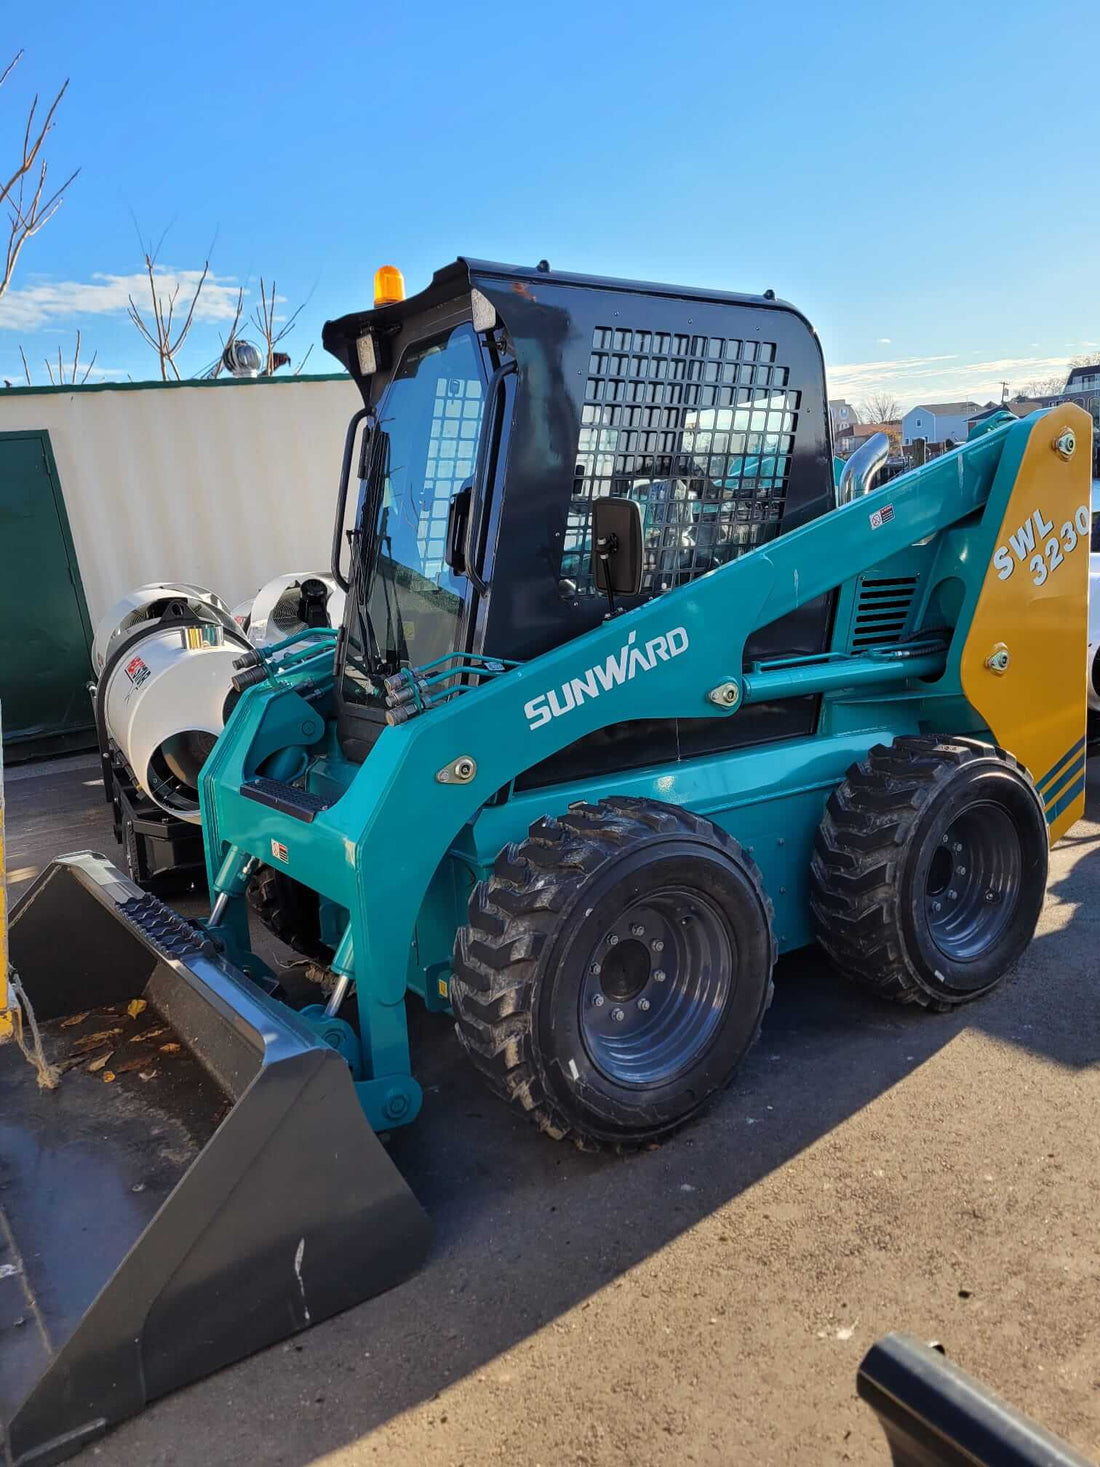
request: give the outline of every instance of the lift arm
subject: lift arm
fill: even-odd
[[[966,697],[997,740],[1028,766],[1045,796],[1044,775],[1066,800],[1049,818],[1053,838],[1080,812],[1076,744],[1083,734],[1088,539],[1076,527],[1079,509],[1087,517],[1090,419],[1068,405],[1002,427],[683,586],[678,587],[381,735],[344,796],[307,823],[265,809],[239,793],[262,749],[276,746],[275,729],[307,724],[309,710],[291,687],[249,690],[202,772],[204,824],[213,877],[225,852],[233,847],[268,861],[273,851],[285,871],[350,910],[356,972],[368,972],[381,1004],[401,1003],[416,913],[434,873],[466,821],[518,774],[599,728],[633,719],[731,717],[760,690],[743,671],[745,642],[755,630],[912,547],[966,522],[950,572],[962,597],[941,674],[923,665],[906,668],[911,698],[934,692]],[[851,684],[892,681],[891,659],[866,654],[844,660]],[[823,688],[835,675],[836,659],[819,663]],[[991,665],[1001,643],[1011,649],[1007,669]],[[276,742],[311,742],[288,732]],[[797,691],[816,691],[804,675]],[[918,680],[938,676],[934,688]]]

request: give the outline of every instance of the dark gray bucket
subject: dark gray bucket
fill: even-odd
[[[149,1401],[393,1286],[420,1266],[428,1245],[429,1221],[362,1114],[346,1064],[299,1020],[223,959],[207,938],[123,876],[102,856],[84,853],[54,861],[15,908],[11,921],[11,959],[40,1023],[48,1059],[65,1067],[58,1089],[40,1090],[35,1072],[12,1043],[0,1049],[0,1420],[8,1463],[40,1467],[62,1460]]]

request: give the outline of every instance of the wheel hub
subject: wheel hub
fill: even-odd
[[[620,1084],[646,1086],[665,1083],[695,1061],[716,1032],[733,982],[735,956],[728,927],[715,906],[698,892],[668,887],[646,895],[626,908],[597,940],[586,966],[580,1001],[581,1032],[591,1061],[607,1078]]]
[[[999,938],[1013,916],[1021,888],[1023,867],[1020,838],[1012,819],[1000,805],[983,800],[965,808],[944,831],[928,866],[925,895],[928,924],[934,941],[946,957],[959,962],[978,959]]]

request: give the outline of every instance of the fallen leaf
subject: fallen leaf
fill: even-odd
[[[60,1027],[74,1027],[80,1024],[87,1018],[90,1011],[85,1012],[74,1015],[61,1020]]]
[[[131,1036],[129,1042],[136,1043],[156,1038],[168,1031],[166,1026],[162,1025],[142,1032],[142,1033]]]
[[[160,1052],[172,1054],[179,1052],[181,1049],[181,1044],[174,1042],[169,1042],[160,1046]]]
[[[122,1032],[121,1026],[101,1031],[94,1034],[81,1037],[74,1042],[73,1049],[73,1054],[82,1054],[101,1048]]]
[[[110,1083],[114,1081],[116,1077],[113,1071],[108,1070],[104,1070],[102,1078],[105,1083]]]
[[[137,1018],[148,1006],[146,999],[137,998],[130,1001],[127,1005],[127,1014],[132,1018]]]
[[[138,1077],[142,1080],[147,1082],[155,1078],[157,1071],[155,1070],[141,1071]]]
[[[111,1052],[107,1051],[92,1060],[87,1067],[88,1071],[93,1073],[104,1069],[111,1057]]]
[[[147,1068],[153,1059],[152,1053],[146,1053],[131,1057],[124,1060],[115,1067],[117,1075]]]

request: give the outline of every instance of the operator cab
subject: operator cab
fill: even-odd
[[[350,562],[344,566],[345,483],[334,544],[334,573],[349,589],[338,662],[338,729],[345,755],[361,761],[386,723],[383,679],[453,653],[525,661],[598,625],[609,609],[593,567],[592,503],[607,497],[626,498],[639,508],[643,564],[640,588],[616,603],[626,608],[693,580],[834,506],[822,355],[813,327],[793,307],[777,299],[570,275],[462,259],[438,272],[422,293],[326,324],[323,344],[352,372],[365,401],[344,459],[358,465],[359,492],[349,526]],[[618,768],[810,732],[818,702],[810,696],[744,710],[738,720],[651,720],[606,728],[525,774],[518,784],[549,783],[599,770],[612,744]],[[748,658],[816,654],[827,647],[832,597],[821,597],[756,635]]]

